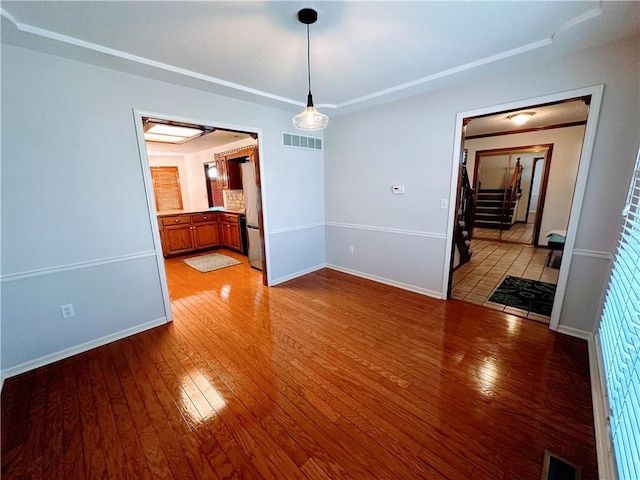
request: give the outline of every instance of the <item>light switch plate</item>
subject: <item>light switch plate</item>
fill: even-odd
[[[392,186],[392,193],[395,194],[404,194],[405,192],[405,186],[403,185],[396,185]]]

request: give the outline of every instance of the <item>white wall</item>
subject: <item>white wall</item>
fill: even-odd
[[[214,160],[213,154],[208,151],[202,151],[185,156],[185,167],[188,186],[189,205],[192,210],[203,209],[209,208],[208,197],[206,186],[206,179],[204,171],[204,165],[210,163]]]
[[[291,129],[291,113],[127,74],[8,45],[2,45],[2,247],[2,373],[8,375],[164,321],[164,310],[134,122],[133,109],[188,118],[211,124],[261,129],[261,161],[265,216],[269,252],[270,280],[275,283],[323,264],[325,251],[324,222],[323,153],[281,147],[281,131]],[[73,302],[77,316],[62,320],[60,305]]]
[[[223,145],[191,154],[185,156],[185,166],[189,187],[188,192],[190,205],[192,209],[205,209],[209,207],[206,186],[206,180],[204,172],[204,165],[214,162],[216,153],[227,151],[246,146],[256,145],[257,141],[244,139]]]
[[[449,198],[457,113],[599,84],[606,84],[582,211],[574,254],[571,261],[565,304],[560,317],[561,325],[593,332],[597,314],[596,301],[576,308],[581,298],[600,299],[608,270],[603,259],[613,251],[620,226],[620,215],[633,165],[639,132],[639,41],[636,37],[602,47],[583,51],[550,61],[531,62],[529,66],[511,71],[502,69],[480,81],[463,83],[441,90],[333,118],[325,139],[325,187],[327,230],[327,262],[340,268],[425,291],[441,292],[445,256],[450,254],[451,245],[445,245],[448,211],[440,209],[440,199]],[[390,188],[394,184],[406,185],[406,195],[391,195]],[[355,245],[354,255],[346,253],[348,245]]]
[[[478,168],[478,175],[481,184],[479,189],[486,190],[499,189],[504,190],[509,182],[513,169],[509,169],[509,155],[495,155],[483,157]],[[475,185],[475,180],[472,169],[469,176],[472,185]],[[473,167],[473,163],[468,163],[468,167]]]
[[[467,140],[464,145],[468,150],[469,158],[473,160],[468,168],[473,169],[476,151],[510,147],[537,145],[548,143],[553,143],[553,149],[545,202],[540,232],[539,244],[543,246],[547,245],[546,233],[553,229],[567,230],[576,179],[584,135],[585,126],[574,126],[563,128]]]

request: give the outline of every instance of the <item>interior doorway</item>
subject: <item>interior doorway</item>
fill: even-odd
[[[268,285],[267,258],[263,222],[259,132],[178,117],[134,111],[148,210],[153,233],[159,276],[163,294],[166,315],[169,320],[173,319],[167,274],[177,269],[194,268],[193,280],[206,286],[206,275],[224,275],[224,268],[245,268],[252,271],[250,278],[259,279],[261,284]],[[159,195],[153,172],[160,168],[172,168],[176,173],[173,189],[165,194],[173,192],[181,201],[156,201]],[[249,250],[246,218],[252,216],[255,230]],[[243,185],[244,174],[239,166],[241,162],[250,163],[252,176]],[[246,206],[244,200],[248,188],[254,205]],[[219,205],[212,204],[213,196],[224,199]],[[253,264],[248,260],[251,253],[255,257]],[[230,292],[219,292],[227,299]]]
[[[461,160],[453,165],[452,190],[450,200],[455,207],[450,215],[448,237],[451,253],[443,277],[443,298],[452,298],[454,274],[463,263],[489,257],[496,245],[506,245],[506,251],[499,251],[493,266],[483,265],[475,272],[475,278],[469,278],[465,289],[484,285],[484,291],[469,299],[476,303],[506,311],[507,305],[489,305],[489,300],[496,289],[489,287],[479,276],[488,274],[502,283],[507,279],[510,268],[532,272],[534,264],[538,276],[549,278],[550,256],[553,256],[555,281],[546,320],[552,329],[557,329],[568,276],[568,262],[575,243],[576,222],[580,214],[603,87],[598,86],[533,99],[527,102],[517,102],[458,114],[457,132],[461,141],[455,146],[454,158]],[[537,155],[531,158],[531,176],[529,193],[520,192],[520,201],[527,220],[541,216],[537,237],[539,246],[511,245],[503,239],[480,241],[496,243],[490,246],[482,245],[484,255],[473,250],[480,240],[474,238],[475,211],[477,198],[476,182],[467,160],[475,159],[477,151],[494,149],[499,147],[487,148],[487,143],[495,143],[496,138],[507,138],[509,142],[501,147],[521,147],[553,144],[553,164],[548,163],[545,155]],[[553,138],[560,131],[574,136],[575,168],[573,179],[569,180],[562,162],[566,148]],[[553,110],[569,112],[581,108],[585,114],[583,118],[558,121],[547,115]],[[539,118],[525,127],[512,126],[504,128],[517,114],[525,114],[529,119]],[[481,133],[473,132],[469,125],[481,118],[480,124],[494,123],[488,131]],[[548,174],[546,197],[542,202],[542,182]],[[512,176],[516,165],[512,162],[503,169]],[[556,243],[552,233],[562,233],[562,244]],[[529,312],[519,310],[511,313],[526,317]],[[559,194],[566,195],[561,203],[555,201]],[[536,181],[540,181],[539,190],[535,190]],[[468,248],[465,256],[461,249]],[[575,140],[577,132],[581,135]]]
[[[475,239],[483,239],[538,246],[553,153],[553,144],[541,144],[539,145],[513,146],[486,150],[476,150],[473,162],[469,162],[468,169],[472,170],[472,187],[475,197],[475,206],[473,231]]]

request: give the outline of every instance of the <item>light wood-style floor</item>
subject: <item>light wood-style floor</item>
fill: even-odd
[[[445,302],[329,270],[322,270],[276,287],[262,287],[260,273],[243,264],[202,275],[176,258],[166,262],[175,319],[172,323],[7,380],[2,393],[2,479],[8,479],[306,479],[539,479],[545,448],[582,467],[583,480],[596,479],[597,475],[586,342],[549,331],[544,325],[454,300]]]

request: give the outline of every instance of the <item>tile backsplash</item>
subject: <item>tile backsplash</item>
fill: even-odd
[[[223,198],[224,208],[235,210],[244,210],[245,206],[244,203],[244,199],[243,190],[223,190]]]

